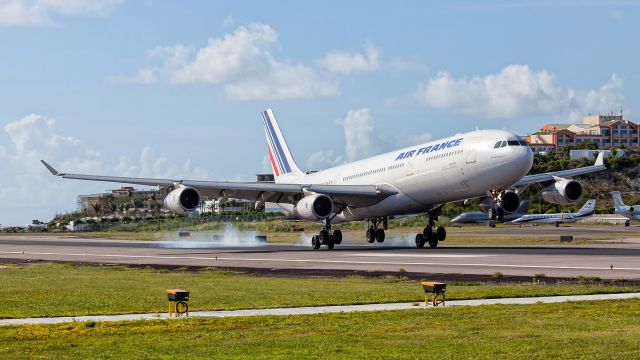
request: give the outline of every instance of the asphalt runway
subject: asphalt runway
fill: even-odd
[[[213,242],[186,242],[181,240],[171,243],[148,241],[131,241],[87,239],[72,237],[5,235],[0,237],[0,259],[17,261],[32,260],[97,263],[148,265],[201,266],[232,268],[278,269],[296,269],[317,270],[317,274],[321,275],[328,270],[399,271],[403,270],[408,272],[489,275],[499,271],[505,275],[530,276],[541,273],[549,277],[597,276],[604,279],[640,279],[640,244],[633,242],[578,246],[573,245],[541,246],[449,246],[444,241],[439,248],[416,249],[412,246],[394,246],[386,241],[384,246],[377,244],[343,244],[330,251],[324,247],[320,250],[313,250],[307,245],[254,244],[245,246],[222,246]],[[630,228],[617,227],[624,239],[637,239]],[[507,230],[513,237],[515,230]],[[526,229],[517,231],[530,232]]]

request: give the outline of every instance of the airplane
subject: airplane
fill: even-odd
[[[513,224],[535,223],[544,224],[555,224],[557,228],[562,223],[568,223],[576,221],[594,214],[596,201],[595,199],[589,199],[577,213],[564,213],[542,214],[529,214],[512,221]]]
[[[613,196],[615,213],[622,215],[630,219],[640,220],[640,205],[635,205],[629,206],[625,205],[622,199],[620,191],[612,191],[611,193]]]
[[[490,216],[487,212],[480,210],[481,211],[464,212],[460,214],[451,220],[452,223],[464,224],[475,223],[488,223],[493,226],[495,226],[495,220],[490,220]],[[506,222],[514,220],[528,213],[528,209],[531,202],[528,200],[522,200],[516,211],[504,215],[502,221]]]
[[[520,201],[518,194],[529,185],[537,183],[544,185],[543,198],[554,203],[571,205],[582,197],[582,186],[576,181],[565,178],[606,169],[601,153],[594,165],[576,169],[525,176],[533,164],[533,154],[526,142],[514,133],[502,130],[477,130],[382,154],[309,174],[302,172],[295,162],[272,110],[267,108],[262,114],[268,156],[274,173],[275,182],[235,182],[140,178],[62,173],[45,162],[41,161],[53,175],[63,178],[154,186],[169,192],[164,201],[165,208],[178,213],[193,211],[199,206],[201,196],[225,200],[231,197],[255,200],[257,208],[266,202],[276,203],[285,210],[304,220],[322,222],[322,229],[311,239],[313,250],[325,245],[329,250],[342,243],[342,232],[338,229],[332,230],[332,224],[350,221],[367,221],[366,240],[371,243],[384,241],[389,217],[398,215],[427,214],[428,221],[423,231],[415,236],[416,248],[423,248],[426,242],[433,248],[446,239],[446,228],[434,226],[445,203],[480,197],[489,197],[496,211],[507,213],[515,211]]]

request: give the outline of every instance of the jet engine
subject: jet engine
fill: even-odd
[[[325,219],[329,217],[333,209],[333,202],[329,196],[321,194],[314,194],[302,198],[295,206],[293,210],[294,214],[302,219],[313,221]]]
[[[510,213],[515,211],[518,209],[520,202],[519,196],[513,191],[503,191],[498,197],[497,203],[506,213]]]
[[[164,202],[164,206],[168,209],[174,212],[181,213],[192,211],[197,208],[200,202],[200,196],[197,190],[193,188],[189,187],[179,187],[172,191],[165,197]]]
[[[558,181],[557,181],[545,188],[542,192],[542,196],[545,201],[551,203],[561,205],[567,205],[575,203],[581,198],[583,192],[582,185],[578,182],[573,180],[563,179]]]

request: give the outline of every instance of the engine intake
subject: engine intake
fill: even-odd
[[[303,198],[295,205],[293,213],[302,219],[314,221],[315,220],[320,220],[328,218],[331,214],[334,206],[333,202],[329,196],[321,194],[313,194],[315,195],[310,195]]]
[[[559,180],[550,185],[542,191],[542,197],[547,202],[562,205],[569,205],[577,202],[582,196],[583,191],[582,186],[579,182],[572,180]]]
[[[500,194],[498,200],[498,204],[506,213],[510,213],[515,211],[518,209],[520,202],[519,196],[515,192],[511,191],[505,191]]]
[[[200,196],[197,190],[193,188],[189,187],[181,187],[172,191],[165,197],[164,202],[164,206],[168,209],[174,212],[181,213],[187,212],[195,210],[198,206],[200,202]]]

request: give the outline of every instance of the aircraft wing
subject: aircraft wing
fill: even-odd
[[[179,185],[195,188],[202,195],[212,198],[224,197],[229,198],[237,198],[269,202],[289,203],[294,204],[308,192],[324,194],[331,197],[337,205],[356,207],[366,207],[377,203],[398,192],[386,184],[370,185],[332,185],[310,184],[288,184],[264,182],[238,182],[216,181],[204,181],[177,179],[160,179],[93,175],[61,173],[43,160],[40,160],[53,175],[68,179],[73,179],[131,184],[164,187]]]
[[[600,152],[598,155],[594,165],[573,169],[547,173],[531,175],[528,175],[524,177],[513,186],[517,186],[515,187],[550,181],[549,182],[556,180],[554,178],[560,178],[569,177],[586,174],[599,171],[606,170],[606,166],[604,164],[603,152]]]

